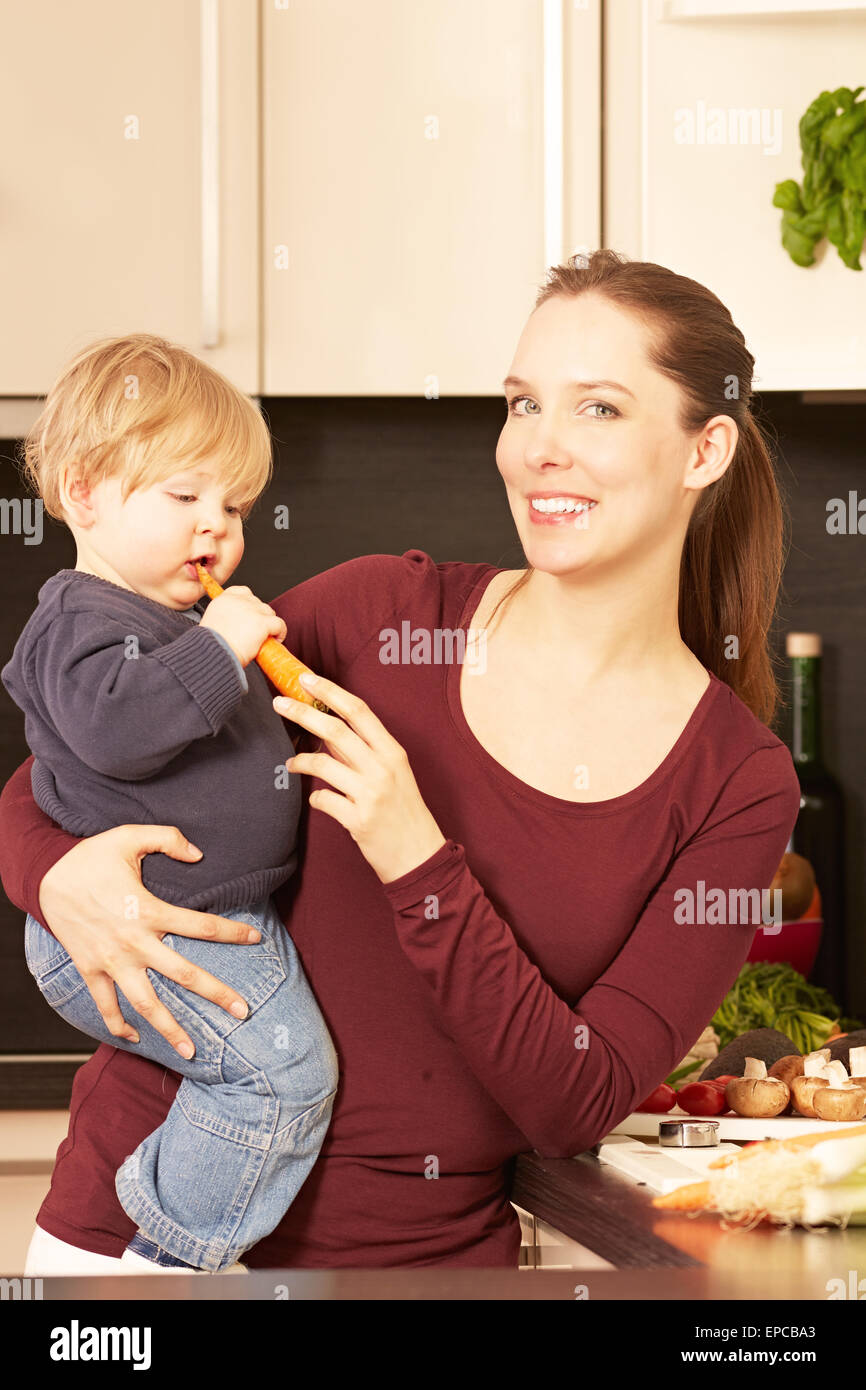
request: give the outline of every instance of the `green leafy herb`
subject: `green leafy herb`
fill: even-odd
[[[735,983],[720,1005],[712,1020],[712,1026],[718,1034],[720,1050],[741,1034],[757,1028],[774,1028],[790,1037],[802,1054],[817,1050],[825,1044],[840,1015],[840,1008],[827,990],[810,983],[787,963],[747,962],[741,969]],[[864,1026],[858,1019],[841,1019],[839,1026],[843,1033]]]
[[[815,263],[814,247],[825,235],[836,248],[846,267],[861,271],[860,255],[866,233],[866,99],[857,101],[864,87],[844,88],[822,92],[810,106],[799,122],[803,172],[802,189],[793,178],[777,183],[772,204],[782,210],[781,243],[796,264],[806,267]]]

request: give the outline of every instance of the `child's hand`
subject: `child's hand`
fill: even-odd
[[[226,640],[244,667],[252,662],[268,637],[281,641],[286,635],[287,627],[270,606],[259,600],[247,586],[231,586],[210,602],[199,625],[216,631]]]

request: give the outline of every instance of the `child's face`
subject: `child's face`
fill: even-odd
[[[97,521],[76,537],[86,565],[93,561],[112,572],[103,576],[112,579],[119,575],[124,585],[165,605],[179,609],[190,607],[204,593],[191,561],[204,556],[211,557],[208,566],[218,582],[225,583],[239,563],[245,549],[242,522],[236,499],[225,494],[213,464],[201,462],[181,468],[168,478],[149,487],[134,491],[123,501],[118,477],[107,479],[91,490]]]

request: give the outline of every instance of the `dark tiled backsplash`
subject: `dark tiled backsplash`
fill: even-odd
[[[439,560],[482,561],[517,569],[524,561],[495,462],[496,443],[505,415],[500,399],[280,398],[262,402],[275,442],[275,478],[247,525],[247,556],[236,578],[268,599],[313,574],[361,554],[423,549]],[[796,394],[768,395],[759,406],[778,439],[780,481],[791,515],[791,542],[773,642],[784,675],[784,633],[791,629],[820,631],[824,639],[825,744],[828,763],[844,785],[848,814],[848,925],[853,1011],[866,1014],[866,915],[864,795],[866,772],[866,536],[827,534],[827,501],[857,491],[866,498],[866,404],[804,405]],[[0,895],[0,1052],[82,1050],[83,1039],[52,1014],[39,996],[23,962],[21,913]],[[21,535],[0,535],[3,603],[0,613],[0,662],[5,662],[47,576],[75,562],[74,544],[63,526],[45,517],[41,543],[27,545]],[[4,691],[0,690],[0,782],[4,781],[27,754],[21,715]],[[24,497],[14,462],[16,441],[0,441],[4,498]],[[289,507],[288,530],[273,527],[274,506]],[[788,741],[788,712],[783,710],[777,732]]]

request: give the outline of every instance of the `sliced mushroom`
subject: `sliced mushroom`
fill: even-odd
[[[766,1079],[768,1075],[766,1063],[761,1059],[750,1057],[746,1057],[744,1065],[744,1071],[743,1075],[745,1079]]]
[[[825,1079],[826,1083],[834,1087],[839,1087],[844,1086],[849,1079],[849,1074],[844,1065],[841,1061],[836,1060],[829,1063],[823,1069],[822,1075]]]
[[[866,1046],[860,1046],[849,1049],[849,1070],[851,1078],[860,1082],[861,1084],[866,1085]]]
[[[830,1049],[825,1047],[819,1050],[808,1053],[804,1059],[804,1074],[807,1076],[821,1076],[826,1065],[828,1065],[831,1059],[831,1053]]]

